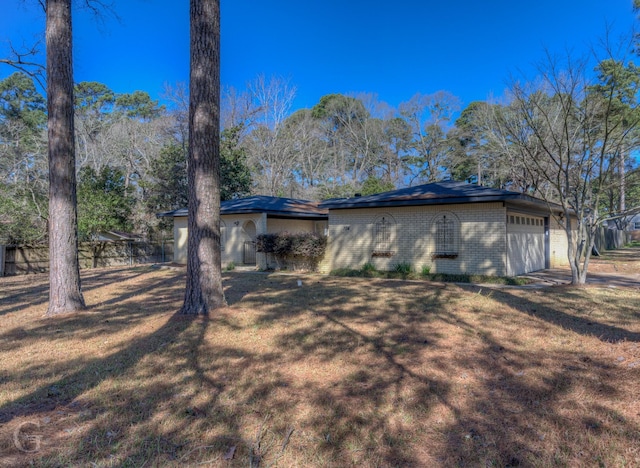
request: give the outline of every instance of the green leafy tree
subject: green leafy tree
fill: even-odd
[[[34,84],[32,78],[21,72],[16,72],[11,75],[0,82],[0,98],[2,102],[0,108],[3,119],[14,120],[19,120],[24,124],[26,128],[32,131],[37,129],[41,129],[46,122],[46,101],[36,89]]]
[[[176,143],[171,143],[163,148],[157,158],[151,161],[148,180],[140,182],[144,189],[147,208],[152,212],[176,209],[187,206],[188,198],[187,169],[187,150]],[[239,141],[241,130],[238,126],[223,130],[221,134],[220,153],[220,188],[222,201],[244,197],[250,195],[251,189],[251,174],[246,162],[246,156],[245,149],[240,146]]]
[[[157,212],[173,210],[186,207],[188,202],[187,167],[187,158],[186,151],[183,146],[173,142],[162,148],[157,158],[151,160],[148,176],[140,181],[140,186],[144,194],[144,209],[154,216],[150,219],[156,219],[158,223],[147,227],[153,232],[158,229],[162,232],[171,233],[173,222],[168,218],[154,218]]]
[[[395,190],[395,186],[392,182],[384,181],[374,176],[371,176],[366,179],[362,185],[360,194],[364,196],[369,195]]]
[[[250,195],[252,179],[250,169],[247,164],[247,158],[245,149],[240,146],[240,138],[242,131],[241,126],[236,126],[224,130],[221,135],[220,150],[220,193],[221,201],[229,200],[244,197]]]
[[[150,177],[140,182],[145,192],[145,201],[148,209],[152,212],[166,211],[181,208],[187,206],[188,197],[187,176],[187,162],[186,153],[182,146],[173,143],[162,148],[158,157],[150,162]]]
[[[635,205],[627,203],[627,195],[628,187],[632,187],[627,179],[627,172],[633,165],[631,152],[640,134],[637,127],[640,120],[640,110],[638,106],[638,93],[640,89],[640,69],[632,62],[625,63],[611,58],[601,61],[596,68],[598,82],[590,88],[590,92],[603,101],[600,107],[609,111],[611,115],[604,114],[602,118],[607,124],[617,129],[616,137],[625,138],[626,144],[620,147],[617,154],[610,155],[614,166],[610,174],[604,173],[610,179],[602,181],[601,189],[603,193],[601,212],[606,213],[613,217],[619,229],[626,229],[627,208],[640,209],[640,204]]]
[[[74,96],[76,111],[81,110],[85,113],[94,113],[105,114],[111,112],[116,101],[116,96],[114,92],[104,84],[99,82],[81,82],[76,85],[74,92]]]
[[[91,240],[100,232],[113,231],[130,231],[132,227],[131,219],[132,211],[135,201],[125,186],[124,175],[120,169],[104,166],[99,173],[89,167],[82,168],[79,174],[78,193],[78,222],[80,239]]]
[[[119,95],[115,100],[116,111],[124,113],[128,118],[136,118],[148,120],[158,117],[164,112],[164,106],[159,105],[157,100],[152,100],[148,93],[143,91],[134,91],[136,92]]]
[[[46,135],[45,129],[46,119],[46,101],[37,91],[31,78],[23,73],[15,73],[0,82],[0,243],[19,244],[30,244],[42,242],[46,239],[47,185]]]
[[[0,182],[0,244],[15,245],[31,245],[40,244],[46,241],[47,225],[46,221],[47,201],[45,194],[33,192],[24,187],[18,187]]]
[[[476,101],[469,104],[461,113],[455,124],[455,128],[449,133],[449,138],[452,142],[451,146],[452,150],[449,161],[450,172],[454,180],[473,180],[479,184],[492,186],[501,185],[495,183],[487,172],[486,162],[487,146],[482,134],[481,116],[488,105],[484,102]]]

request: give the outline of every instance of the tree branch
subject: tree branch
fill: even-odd
[[[9,58],[0,59],[0,64],[8,65],[26,74],[36,80],[41,87],[45,89],[44,79],[45,69],[44,65],[32,59],[39,54],[38,46],[40,45],[40,40],[37,43],[28,49],[22,52],[16,49],[11,42],[9,42],[10,52]]]

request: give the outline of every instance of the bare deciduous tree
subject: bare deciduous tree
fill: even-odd
[[[538,80],[523,83],[517,82],[510,87],[510,104],[505,107],[496,106],[493,120],[486,129],[494,147],[515,160],[529,173],[529,180],[536,181],[535,193],[550,202],[561,204],[561,213],[555,213],[557,222],[564,227],[568,240],[568,257],[572,273],[572,284],[584,284],[597,228],[609,218],[622,214],[600,213],[601,199],[609,186],[617,184],[615,173],[619,161],[629,146],[639,122],[638,113],[629,114],[633,118],[621,119],[615,96],[620,92],[620,83],[615,80],[600,82],[596,90],[586,59],[575,59],[569,55],[564,63],[548,55],[540,67]]]
[[[284,122],[291,109],[296,90],[286,79],[279,77],[272,77],[268,79],[261,75],[249,85],[249,95],[251,99],[253,110],[251,114],[251,132],[246,140],[246,145],[249,155],[249,161],[256,173],[255,182],[260,193],[276,196],[286,195],[286,185],[292,180],[295,155],[293,151],[293,143],[284,133]],[[239,100],[240,105],[244,101]]]
[[[446,136],[448,128],[454,113],[458,111],[460,106],[458,98],[447,92],[441,91],[431,95],[416,94],[409,101],[400,104],[399,109],[400,114],[411,126],[413,133],[412,153],[408,158],[409,164],[413,169],[412,181],[415,180],[431,182],[442,180],[445,176],[445,167],[450,150]]]

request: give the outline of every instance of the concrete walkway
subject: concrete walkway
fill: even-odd
[[[633,274],[626,274],[590,273],[587,274],[587,284],[592,285],[608,287],[620,287],[625,288],[640,289],[640,272]],[[524,275],[522,277],[532,278],[538,281],[544,285],[556,285],[569,284],[571,281],[571,271],[567,269],[546,269]]]

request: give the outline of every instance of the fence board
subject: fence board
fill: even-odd
[[[114,266],[134,265],[138,264],[171,262],[173,258],[173,241],[166,241],[161,243],[127,242],[113,241],[115,242],[95,242],[79,244],[78,256],[81,269]],[[4,268],[4,274],[0,276],[7,276],[47,272],[49,264],[48,247],[43,246],[31,247],[6,246],[2,264]]]
[[[595,246],[599,251],[606,250],[614,250],[624,246],[630,242],[630,234],[626,231],[604,227],[599,227],[596,232]]]

